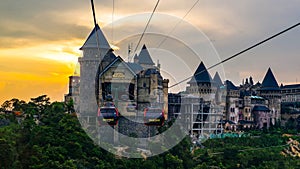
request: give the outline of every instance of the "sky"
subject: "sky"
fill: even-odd
[[[296,23],[300,22],[299,0],[248,0],[240,1],[226,0],[210,1],[200,0],[187,16],[182,21],[181,19],[197,0],[161,0],[147,30],[142,43],[149,45],[150,54],[155,62],[160,61],[163,73],[173,79],[170,85],[192,75],[200,61],[204,61],[207,67],[236,53]],[[20,1],[16,0],[2,0],[0,7],[0,103],[13,98],[17,98],[27,101],[31,98],[46,94],[54,101],[62,101],[64,96],[68,91],[68,76],[74,74],[78,58],[82,56],[79,49],[93,28],[93,22],[90,1],[74,0],[53,0],[49,1],[33,0]],[[262,81],[267,69],[271,68],[279,84],[291,84],[300,82],[300,47],[300,26],[242,55],[223,64],[218,68],[210,70],[212,77],[216,71],[220,72],[223,80],[228,79],[238,86],[247,77],[252,76],[255,82]],[[142,0],[138,1],[128,0],[94,0],[95,4],[97,20],[110,44],[119,47],[115,52],[127,60],[127,45],[131,43],[133,49],[157,1]],[[159,44],[166,35],[171,36],[161,47],[157,48]]]

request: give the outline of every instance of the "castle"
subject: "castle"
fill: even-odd
[[[145,127],[143,120],[144,109],[150,107],[159,107],[164,113],[166,120],[168,117],[168,79],[163,79],[160,73],[160,65],[155,65],[145,44],[139,54],[134,55],[134,62],[125,62],[120,56],[116,56],[107,41],[99,26],[96,25],[81,48],[83,52],[83,56],[78,59],[80,66],[80,76],[69,76],[69,94],[66,95],[65,100],[73,100],[76,113],[83,121],[92,125],[96,125],[95,120],[98,108],[102,106],[108,94],[113,97],[113,101],[118,110],[121,115],[118,126],[116,126],[116,130],[124,135],[137,134],[138,137],[148,137],[150,132],[155,135],[154,127]],[[98,46],[96,38],[98,38],[99,45]]]
[[[281,107],[282,103],[292,103],[300,102],[300,85],[293,85],[279,86],[271,68],[268,69],[261,83],[254,83],[252,77],[248,79],[239,86],[236,86],[229,80],[222,81],[217,71],[213,79],[202,62],[200,63],[192,78],[188,83],[186,90],[177,94],[168,94],[168,80],[163,78],[160,73],[160,65],[155,65],[145,44],[139,54],[134,56],[134,62],[125,62],[120,56],[116,56],[111,48],[99,26],[96,25],[81,48],[83,52],[83,56],[78,59],[80,66],[80,76],[69,76],[69,93],[64,97],[67,100],[73,99],[75,110],[78,116],[96,116],[97,109],[103,102],[105,96],[109,94],[113,95],[116,104],[122,114],[129,117],[134,116],[141,116],[141,114],[133,113],[125,108],[129,105],[138,105],[137,110],[142,110],[146,107],[153,106],[160,106],[167,112],[166,117],[177,118],[182,110],[191,114],[185,114],[184,117],[188,125],[188,129],[197,134],[200,134],[204,127],[204,119],[209,121],[207,128],[209,133],[214,133],[221,132],[220,127],[225,129],[236,130],[247,128],[267,128],[278,123],[281,119],[282,108]],[[98,38],[98,45],[96,38]]]

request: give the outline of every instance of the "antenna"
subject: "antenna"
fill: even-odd
[[[128,62],[132,61],[131,60],[131,56],[130,58],[131,52],[131,44],[128,44]]]

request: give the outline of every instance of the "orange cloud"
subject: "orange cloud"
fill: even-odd
[[[56,100],[61,101],[65,93],[67,93],[68,87],[68,76],[72,75],[75,69],[76,63],[69,62],[63,61],[58,61],[54,59],[48,59],[36,57],[30,57],[30,54],[29,57],[11,56],[0,57],[0,94],[0,103],[13,98],[17,98],[22,99],[27,101],[31,98],[44,94],[46,94],[51,97],[52,100]]]

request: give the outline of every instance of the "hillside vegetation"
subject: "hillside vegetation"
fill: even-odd
[[[144,169],[159,168],[177,169],[184,168],[190,169],[195,168],[292,168],[300,168],[300,158],[296,156],[283,155],[282,152],[288,149],[290,139],[299,140],[295,130],[286,130],[278,127],[267,131],[251,131],[251,137],[216,139],[210,139],[203,143],[202,148],[192,145],[188,137],[182,140],[181,143],[163,154],[145,159],[137,159],[119,158],[97,146],[87,135],[81,127],[76,117],[73,113],[72,103],[53,102],[52,104],[47,96],[43,95],[36,98],[32,98],[28,103],[15,99],[4,102],[1,107],[0,124],[0,169],[29,168],[33,168],[50,169],[59,168],[63,169],[72,168],[93,169],[91,168],[108,168],[119,169],[140,168]]]

